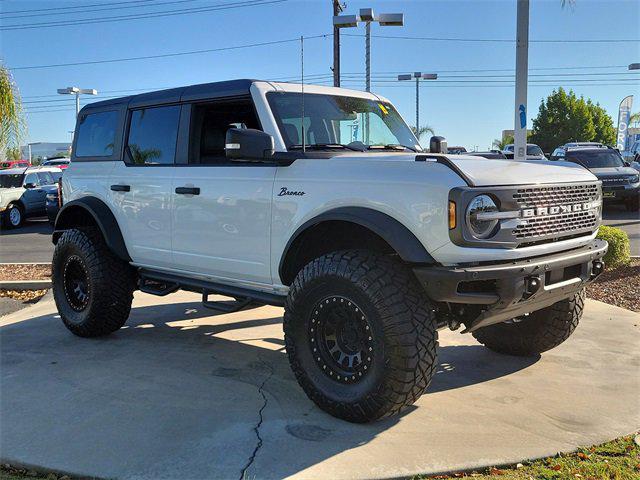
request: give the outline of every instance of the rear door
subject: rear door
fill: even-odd
[[[22,201],[26,208],[26,213],[33,215],[43,212],[46,193],[42,188],[42,180],[36,172],[31,172],[26,175],[24,181],[24,186],[30,185],[34,188],[26,188],[24,193],[22,196]]]
[[[110,202],[124,236],[129,253],[134,263],[142,266],[155,267],[170,267],[172,263],[171,242],[171,211],[173,199],[172,188],[177,137],[181,106],[176,104],[171,105],[151,106],[130,109],[127,114],[127,127],[125,131],[124,150],[124,161],[118,162],[110,176]]]
[[[173,248],[176,267],[184,271],[207,276],[226,282],[250,285],[271,283],[270,260],[270,229],[272,190],[276,169],[273,165],[227,161],[225,154],[225,135],[229,127],[261,129],[250,97],[239,97],[186,106],[185,117],[190,119],[190,129],[185,129],[184,136],[188,139],[184,148],[184,156],[179,158],[173,183],[174,198],[173,215]]]

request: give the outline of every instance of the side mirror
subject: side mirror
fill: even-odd
[[[226,132],[225,147],[226,157],[233,161],[252,161],[257,162],[271,159],[275,153],[274,140],[272,136],[262,131],[254,129],[243,129],[231,128]]]
[[[627,161],[624,161],[624,165],[627,167],[630,167],[631,165],[631,163]]]
[[[37,187],[38,186],[34,183],[26,183],[24,186],[24,188],[29,189],[33,189]]]
[[[448,153],[447,147],[447,143],[445,138],[440,136],[432,136],[430,140],[430,153],[441,153],[445,154]]]

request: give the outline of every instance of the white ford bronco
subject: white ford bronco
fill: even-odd
[[[62,322],[76,335],[87,337],[109,334],[121,328],[128,318],[135,289],[162,296],[179,289],[201,293],[205,306],[225,313],[267,304],[283,306],[286,349],[294,374],[307,395],[322,409],[347,421],[366,422],[399,412],[424,394],[436,369],[437,329],[462,327],[490,349],[513,355],[535,355],[561,344],[575,329],[583,311],[585,285],[603,271],[607,243],[595,238],[601,219],[601,184],[589,171],[575,164],[508,161],[447,154],[445,140],[434,136],[426,153],[391,103],[379,95],[336,88],[247,80],[237,80],[171,89],[98,102],[81,109],[74,136],[72,163],[62,180],[63,202],[54,231],[53,290]],[[234,298],[226,302],[208,298],[214,294]]]

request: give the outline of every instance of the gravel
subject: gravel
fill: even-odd
[[[618,306],[636,312],[640,312],[640,259],[634,258],[630,265],[617,268],[613,270],[606,270],[591,284],[587,286],[587,296],[593,299]]]
[[[51,265],[47,264],[0,264],[0,281],[29,280],[49,280],[51,275]]]

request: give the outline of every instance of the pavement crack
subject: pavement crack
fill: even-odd
[[[273,369],[271,365],[261,360],[261,363],[270,371],[258,388],[258,391],[262,397],[263,402],[258,412],[258,422],[253,428],[256,438],[256,444],[247,462],[241,471],[239,480],[246,480],[246,476],[249,469],[252,465],[257,455],[263,444],[263,440],[261,436],[260,431],[263,421],[263,413],[268,403],[268,399],[264,392],[264,387],[273,374]]]

